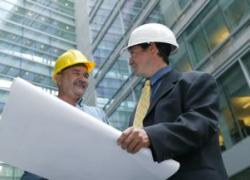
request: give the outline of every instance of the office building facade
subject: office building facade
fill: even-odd
[[[0,6],[6,13],[1,13],[0,54],[1,88],[1,110],[4,106],[8,93],[8,88],[14,76],[21,76],[52,93],[56,92],[55,86],[50,79],[51,68],[57,55],[69,48],[76,47],[85,52],[96,61],[97,66],[93,73],[94,82],[91,86],[96,89],[96,105],[105,110],[113,127],[122,130],[128,127],[129,118],[139,97],[143,79],[134,75],[129,66],[126,53],[120,52],[126,45],[129,35],[134,28],[145,23],[155,22],[164,24],[171,28],[176,34],[180,47],[176,54],[170,57],[171,66],[178,71],[188,71],[195,70],[207,72],[213,75],[217,80],[220,92],[220,143],[226,168],[231,180],[246,180],[250,178],[250,159],[248,153],[250,145],[250,44],[250,30],[249,26],[250,20],[250,0],[115,0],[90,0],[86,1],[78,0],[49,0],[45,1],[27,0],[16,1],[12,0],[2,0],[9,5]],[[3,164],[0,173],[0,177],[19,177],[21,171]],[[95,95],[91,91],[84,100],[93,104],[95,100]],[[14,5],[11,9],[9,4]]]

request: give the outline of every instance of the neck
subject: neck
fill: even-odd
[[[165,63],[159,61],[159,63],[154,63],[154,65],[151,69],[150,74],[149,72],[149,77],[151,77],[157,72],[161,69],[166,67],[169,66]]]

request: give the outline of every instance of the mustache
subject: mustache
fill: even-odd
[[[81,86],[79,87],[86,88],[88,84],[86,84],[88,83],[82,80],[76,80],[75,82],[74,80],[74,85]]]

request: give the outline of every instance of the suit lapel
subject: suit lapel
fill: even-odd
[[[168,73],[162,77],[162,82],[159,88],[152,99],[152,103],[151,101],[147,114],[149,114],[156,104],[161,98],[164,95],[170,91],[175,85],[175,84],[178,80],[181,74],[175,71],[172,71]]]

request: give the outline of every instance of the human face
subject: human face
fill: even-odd
[[[56,78],[58,87],[59,89],[59,94],[69,97],[69,98],[78,99],[82,97],[88,85],[88,79],[89,75],[85,66],[81,65],[77,65],[68,68],[59,73]]]
[[[151,54],[149,50],[149,48],[144,49],[140,46],[137,45],[130,48],[129,49],[130,56],[129,59],[129,64],[135,73],[136,75],[141,76],[147,77],[149,76],[149,72],[152,67],[152,60]]]

